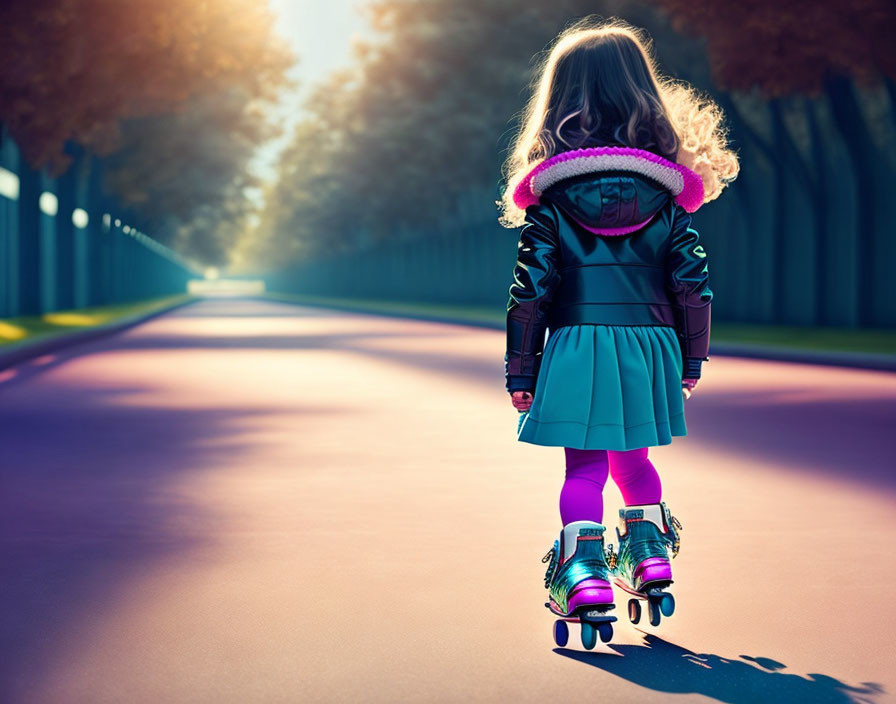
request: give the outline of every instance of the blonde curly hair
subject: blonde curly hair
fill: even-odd
[[[590,16],[577,21],[561,32],[544,54],[537,67],[528,100],[501,172],[507,185],[500,201],[496,201],[500,211],[499,223],[508,228],[522,226],[525,214],[513,201],[513,193],[519,183],[538,163],[563,151],[591,146],[619,145],[648,150],[699,173],[704,183],[704,203],[715,199],[739,173],[737,154],[729,147],[721,109],[710,97],[700,94],[690,84],[661,76],[652,55],[652,44],[645,32],[617,19],[602,21]]]

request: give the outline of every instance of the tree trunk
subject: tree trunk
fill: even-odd
[[[889,99],[890,117],[896,127],[896,82],[888,76],[884,76],[883,80]]]
[[[812,194],[812,209],[814,213],[816,241],[815,252],[815,269],[814,322],[817,326],[830,324],[830,315],[829,292],[831,287],[828,278],[828,256],[829,230],[827,213],[828,201],[828,183],[827,174],[828,162],[825,150],[825,144],[811,99],[803,98],[808,126],[812,156],[812,169],[815,174],[815,188]]]
[[[874,273],[876,252],[875,237],[877,225],[877,200],[875,176],[877,155],[865,120],[860,108],[853,84],[849,78],[837,75],[826,77],[825,90],[834,122],[844,141],[854,173],[854,183],[856,208],[855,227],[856,256],[857,322],[861,327],[874,325],[875,314],[874,299]]]
[[[786,142],[789,137],[782,117],[779,99],[772,99],[768,104],[771,118],[772,142],[779,162],[774,171],[775,192],[773,198],[773,252],[770,264],[771,273],[772,311],[771,323],[780,324],[785,322],[784,306],[785,279],[787,272],[785,252],[787,247],[786,239],[788,235],[785,221],[790,189],[790,179],[781,162],[786,161]]]
[[[74,155],[75,161],[71,166],[58,180],[57,194],[59,207],[56,219],[56,308],[64,310],[74,308],[74,278],[75,256],[74,239],[75,235],[72,214],[76,206],[77,179],[81,169],[81,160],[83,156],[79,151]]]
[[[18,314],[23,315],[38,315],[42,313],[41,304],[41,250],[39,197],[41,193],[41,173],[32,169],[22,160],[19,172],[18,231],[18,275],[19,279],[18,302]]]
[[[762,322],[762,316],[756,314],[755,296],[751,292],[752,272],[761,270],[762,264],[757,255],[758,249],[753,242],[737,243],[736,250],[742,253],[743,259],[738,268],[737,282],[735,286],[738,318],[747,322]],[[741,151],[741,159],[744,160],[743,151],[753,154],[760,153],[775,170],[774,152],[770,144],[762,136],[758,134],[741,114],[731,97],[726,93],[721,93],[716,100],[723,109],[731,125],[735,144]],[[754,181],[749,171],[745,169],[743,174],[735,183],[735,189],[738,195],[738,204],[749,231],[756,218],[757,200],[754,189]],[[755,149],[747,149],[750,144]]]
[[[814,251],[811,274],[813,293],[813,321],[820,323],[819,310],[820,303],[819,286],[824,286],[826,268],[824,247],[827,241],[828,226],[825,212],[826,200],[826,190],[824,186],[824,172],[819,170],[819,164],[825,163],[823,146],[819,137],[812,140],[812,163],[808,163],[797,147],[784,121],[779,100],[773,100],[769,103],[772,116],[772,123],[775,136],[775,147],[781,162],[788,172],[794,176],[805,192],[809,203],[809,216]],[[810,109],[807,113],[810,133],[818,129],[814,114]],[[794,274],[797,270],[785,268],[780,272],[782,288],[786,276]],[[792,189],[785,194],[793,195]]]

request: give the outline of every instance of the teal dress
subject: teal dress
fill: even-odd
[[[675,327],[654,325],[612,325],[591,324],[565,326],[550,331],[537,379],[533,402],[529,412],[520,414],[518,440],[534,444],[589,449],[628,450],[672,443],[672,437],[687,435],[682,390],[682,357]]]

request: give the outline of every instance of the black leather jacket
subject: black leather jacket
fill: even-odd
[[[534,390],[547,330],[578,324],[635,325],[662,325],[675,327],[681,346],[685,378],[699,378],[701,362],[708,359],[711,302],[706,255],[691,224],[691,215],[675,202],[671,194],[653,180],[633,172],[603,172],[577,176],[560,181],[545,191],[538,204],[526,208],[526,224],[522,227],[507,310],[506,390]],[[628,234],[595,234],[591,229],[624,228],[649,220],[646,225]]]

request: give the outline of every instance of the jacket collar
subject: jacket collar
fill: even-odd
[[[694,212],[703,204],[704,188],[701,177],[694,171],[648,151],[627,147],[589,147],[559,153],[539,163],[523,178],[514,191],[514,203],[523,210],[529,206],[537,204],[542,194],[551,186],[565,179],[590,173],[630,171],[652,179],[673,195],[676,202],[688,212]]]

